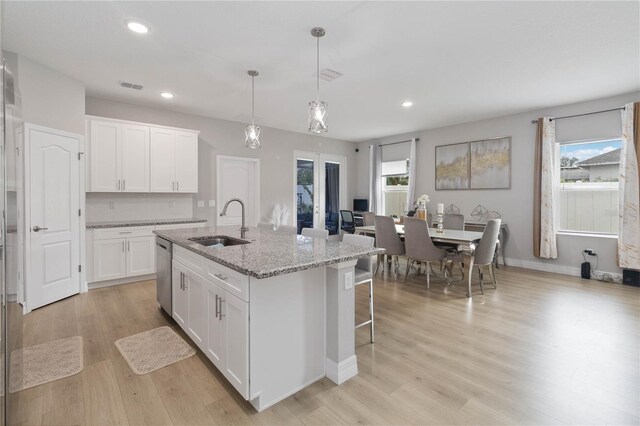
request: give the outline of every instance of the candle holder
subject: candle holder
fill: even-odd
[[[443,220],[443,213],[438,213],[437,216],[437,227],[436,231],[439,233],[444,233]]]

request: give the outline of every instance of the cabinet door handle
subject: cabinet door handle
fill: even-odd
[[[222,311],[223,311],[223,306],[224,300],[221,296],[219,299],[220,303],[219,316],[219,320],[222,321],[222,318],[225,316]]]
[[[219,310],[218,303],[219,297],[216,293],[215,298],[215,315],[217,318],[219,314]]]
[[[229,278],[228,277],[221,274],[214,274],[215,277],[223,281],[225,281]]]
[[[175,191],[175,181],[172,181],[172,191]]]
[[[123,179],[122,184],[122,190],[124,191],[126,187],[126,180]]]
[[[130,251],[130,241],[127,241],[127,251]]]
[[[176,190],[179,191],[179,181],[176,181]]]
[[[184,275],[181,271],[180,273],[180,289],[183,290],[184,290]]]
[[[123,239],[122,244],[122,252],[126,251],[125,250],[125,242]]]
[[[118,179],[117,182],[117,190],[120,191],[120,179]]]

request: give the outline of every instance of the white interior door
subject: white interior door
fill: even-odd
[[[27,125],[28,174],[27,172],[28,238],[27,256],[28,265],[26,285],[27,290],[26,299],[28,311],[56,301],[79,292],[80,238],[79,198],[80,186],[79,162],[78,154],[80,140],[79,136],[37,126]]]
[[[302,228],[311,227],[322,229],[328,229],[332,232],[331,223],[335,218],[335,214],[339,214],[339,210],[347,208],[346,199],[346,160],[345,156],[299,151],[295,151],[294,156],[294,210],[296,214],[296,222],[299,232]]]
[[[233,203],[229,205],[225,216],[220,216],[225,203],[232,198],[239,198],[245,203],[246,226],[256,226],[260,216],[260,166],[259,159],[239,157],[217,156],[217,226],[241,225],[241,207],[239,203]]]

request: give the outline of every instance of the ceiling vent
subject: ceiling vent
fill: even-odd
[[[343,74],[339,72],[327,68],[322,70],[321,69],[319,77],[321,80],[328,81],[332,81],[342,76]]]
[[[140,85],[127,82],[120,82],[121,87],[126,88],[137,90],[142,90],[144,86]]]

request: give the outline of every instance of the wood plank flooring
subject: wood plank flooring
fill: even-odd
[[[114,345],[116,339],[164,325],[177,326],[156,307],[154,280],[94,290],[34,311],[24,317],[24,347],[75,335],[84,337],[84,369],[81,374],[23,391],[12,424],[37,425],[103,425],[326,424],[640,424],[640,289],[515,268],[501,268],[498,272],[498,290],[487,288],[483,297],[476,283],[472,300],[466,298],[462,283],[447,289],[442,282],[434,278],[428,292],[424,275],[410,277],[404,285],[399,277],[380,275],[375,284],[376,344],[368,344],[368,328],[356,330],[359,375],[338,387],[325,378],[259,414],[241,398],[202,353],[146,375],[135,376]],[[367,286],[359,286],[356,291],[357,322],[368,314]]]

